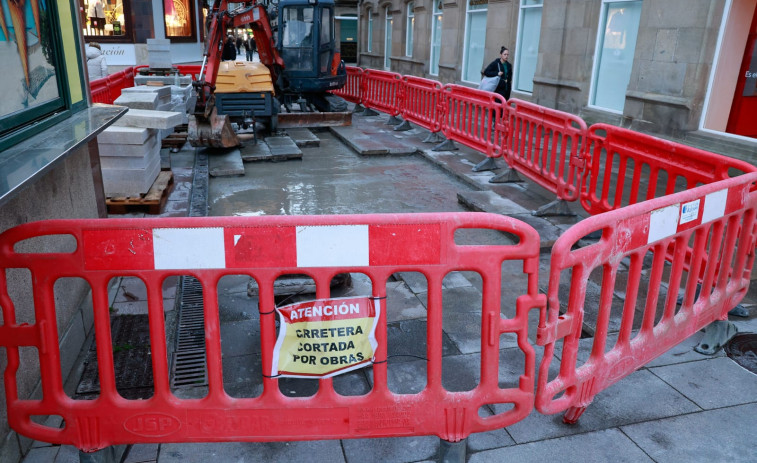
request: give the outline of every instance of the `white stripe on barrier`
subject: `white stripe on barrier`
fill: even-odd
[[[677,231],[679,219],[679,214],[680,204],[676,204],[660,209],[651,212],[648,237],[648,244],[665,238],[674,235]]]
[[[702,223],[707,223],[713,220],[715,220],[721,217],[725,214],[726,205],[728,194],[728,189],[724,189],[719,191],[711,193],[705,196],[704,210],[703,212]]]
[[[194,269],[225,268],[224,228],[155,228],[153,232],[154,262],[155,269]]]
[[[338,226],[303,226],[297,227],[296,235],[297,255],[297,267],[303,267],[367,266],[369,262],[369,240],[368,225],[340,225]]]

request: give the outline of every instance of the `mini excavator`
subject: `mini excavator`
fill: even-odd
[[[347,109],[344,100],[328,92],[344,86],[347,79],[345,66],[336,47],[334,27],[334,0],[280,0],[276,3],[264,3],[256,1],[238,2],[217,0],[203,3],[207,9],[206,34],[203,62],[198,80],[193,85],[198,97],[194,112],[190,117],[188,132],[189,141],[194,146],[229,148],[241,144],[231,125],[232,121],[244,126],[257,120],[263,122],[273,131],[277,129],[281,104],[289,113],[294,103],[311,112],[298,113],[296,126],[319,125],[319,120],[334,122],[333,113]],[[221,61],[223,44],[228,28],[251,28],[261,62]],[[240,6],[230,11],[231,4]]]

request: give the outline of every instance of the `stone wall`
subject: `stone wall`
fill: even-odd
[[[0,231],[4,231],[17,225],[38,220],[62,218],[96,218],[98,214],[89,150],[86,144],[58,164],[48,173],[0,207]],[[61,365],[64,381],[70,372],[92,325],[92,310],[82,310],[82,306],[91,305],[88,294],[89,287],[83,280],[68,278],[55,285],[58,332],[61,348]],[[28,294],[29,272],[23,269],[14,269],[7,273],[9,291],[15,304],[17,322],[35,323],[32,294]],[[21,367],[17,375],[20,398],[41,397],[39,378],[39,356],[34,348],[23,348],[21,352]],[[17,462],[21,454],[26,452],[31,444],[30,440],[9,431],[6,404],[4,400],[0,403],[0,462]],[[57,237],[39,241],[31,240],[27,245],[31,252],[56,252],[72,250],[73,240],[69,237]],[[6,356],[4,351],[0,357],[0,371],[6,371]],[[0,381],[0,397],[5,397],[4,383]]]

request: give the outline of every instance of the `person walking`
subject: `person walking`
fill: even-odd
[[[88,76],[90,81],[100,79],[108,76],[106,60],[102,53],[100,43],[92,42],[87,45],[85,51],[87,62]]]
[[[511,64],[508,60],[509,54],[509,50],[503,46],[500,51],[500,56],[487,66],[484,71],[484,75],[487,77],[501,77],[494,92],[499,94],[505,98],[505,100],[509,100],[511,92],[513,69]]]
[[[243,44],[243,40],[241,36],[239,35],[237,35],[235,39],[235,43],[236,49],[237,54],[241,54],[241,49]]]
[[[223,47],[222,54],[222,61],[236,60],[237,54],[236,50],[235,41],[233,35],[229,34]]]
[[[248,61],[252,62],[254,58],[254,53],[256,50],[256,43],[254,38],[252,34],[250,34],[247,39],[245,43],[245,48],[246,52],[247,60]]]

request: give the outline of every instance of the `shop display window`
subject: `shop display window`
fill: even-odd
[[[194,29],[193,25],[194,21],[193,6],[194,2],[189,0],[163,0],[165,28],[167,38],[194,38]]]
[[[128,0],[78,0],[80,15],[80,19],[83,35],[88,38],[96,37],[101,40],[105,37],[124,38],[130,34],[130,30],[131,24],[128,24],[129,15],[127,11],[129,7]]]

